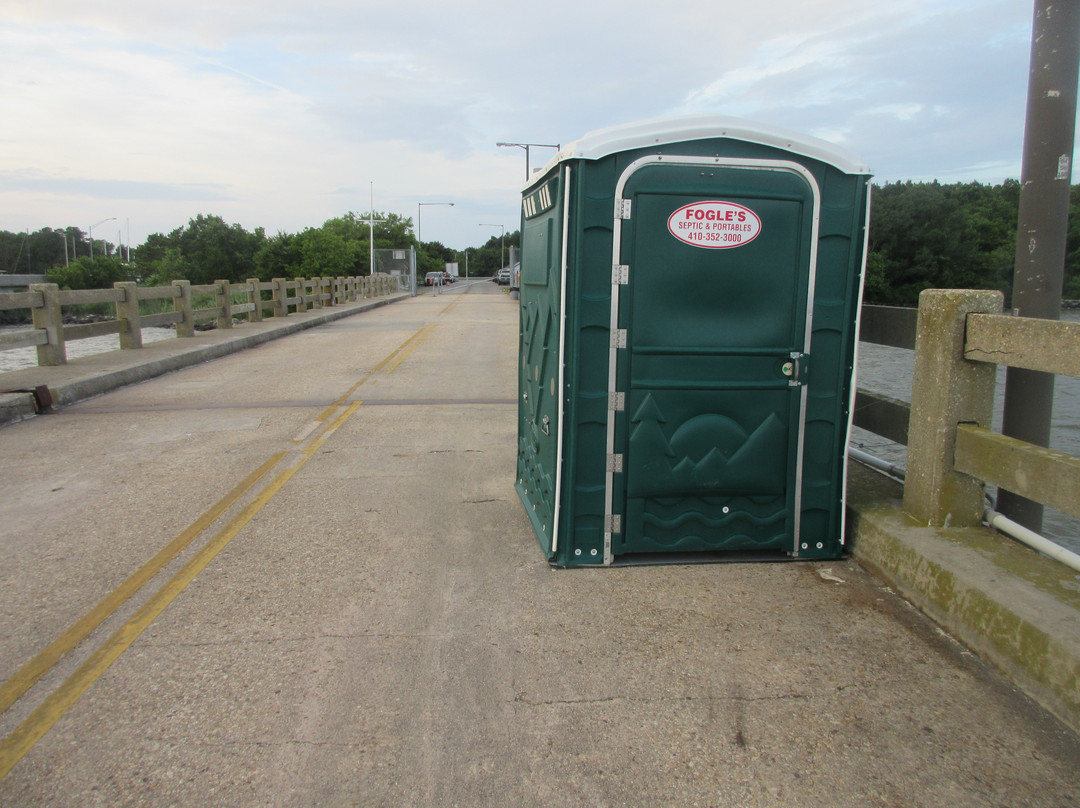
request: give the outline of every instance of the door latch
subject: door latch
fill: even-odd
[[[781,371],[784,376],[788,378],[788,383],[789,387],[794,387],[803,386],[806,382],[805,378],[806,374],[807,357],[806,354],[799,352],[791,352],[789,361],[784,362],[781,367]]]

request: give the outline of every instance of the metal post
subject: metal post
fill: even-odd
[[[1076,111],[1078,65],[1080,61],[1080,4],[1063,0],[1036,0],[1033,26],[1012,304],[1017,316],[1058,320],[1060,315]],[[1004,434],[1042,446],[1048,446],[1053,401],[1054,375],[1017,368],[1007,369],[1003,427]],[[1043,506],[1007,491],[1001,491],[997,510],[1031,530],[1041,531]]]

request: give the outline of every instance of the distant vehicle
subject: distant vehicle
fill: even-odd
[[[457,280],[451,273],[444,271],[442,274],[444,283],[453,283]]]
[[[499,270],[496,277],[496,280],[499,285],[509,285],[511,281],[511,271],[507,268]]]
[[[437,283],[442,284],[444,273],[440,271],[435,271],[426,273],[424,281],[424,285],[429,286],[433,286]]]

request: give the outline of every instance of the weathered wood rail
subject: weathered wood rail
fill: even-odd
[[[396,290],[396,279],[387,274],[361,277],[334,277],[288,280],[281,277],[265,283],[254,278],[238,284],[223,280],[210,284],[193,286],[187,280],[174,281],[170,286],[142,287],[130,282],[118,282],[110,289],[69,291],[49,283],[31,283],[28,291],[0,294],[0,310],[30,309],[33,327],[0,334],[0,350],[36,346],[38,365],[57,365],[66,363],[66,342],[103,335],[119,334],[121,349],[141,348],[143,328],[174,325],[179,338],[194,336],[196,322],[213,320],[218,328],[232,328],[235,318],[245,316],[248,322],[260,322],[264,316],[286,317],[289,313],[387,295]],[[116,318],[86,324],[64,324],[63,308],[93,304],[113,304]],[[172,311],[142,314],[140,303],[151,300],[172,300]],[[194,303],[212,300],[213,306],[195,308]]]
[[[854,424],[909,447],[904,494],[904,510],[929,525],[975,526],[983,520],[985,483],[990,483],[1073,516],[1080,517],[1080,458],[1006,437],[991,430],[996,364],[1080,377],[1080,323],[1003,316],[1001,292],[958,290],[927,290],[922,293],[918,310],[866,306],[860,332],[860,340],[916,350],[911,404],[860,389],[856,397]]]

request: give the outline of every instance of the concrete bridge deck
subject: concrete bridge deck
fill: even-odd
[[[617,806],[1064,806],[1077,804],[1080,745],[1076,735],[854,562],[647,567],[557,571],[545,564],[514,491],[517,306],[489,282],[372,310],[88,400],[0,430],[0,538],[6,559],[0,571],[0,806],[458,805]],[[156,356],[151,345],[122,359],[136,363]]]

